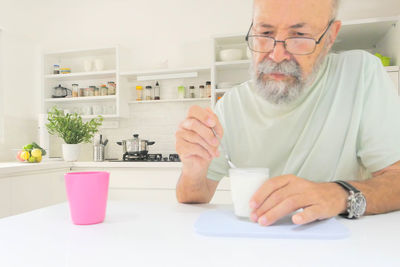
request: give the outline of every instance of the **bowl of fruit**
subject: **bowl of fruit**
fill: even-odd
[[[46,154],[46,150],[42,148],[37,144],[33,142],[30,144],[25,145],[22,149],[13,149],[13,151],[17,160],[21,162],[34,163],[39,163],[42,161],[42,157]]]

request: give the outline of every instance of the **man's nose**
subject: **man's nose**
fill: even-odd
[[[288,53],[285,47],[283,42],[277,42],[275,48],[270,52],[269,57],[272,60],[277,63],[279,63],[285,60],[290,60],[291,55]]]

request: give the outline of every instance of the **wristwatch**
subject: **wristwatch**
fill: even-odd
[[[347,199],[347,213],[341,214],[339,215],[346,217],[350,219],[357,219],[359,218],[365,213],[366,209],[366,200],[364,196],[361,191],[360,191],[350,184],[344,181],[339,180],[333,182],[336,183],[344,188],[349,194],[348,198]]]

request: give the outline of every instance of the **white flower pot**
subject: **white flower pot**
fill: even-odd
[[[67,161],[77,161],[79,157],[80,151],[80,144],[62,144],[63,156],[64,160]]]

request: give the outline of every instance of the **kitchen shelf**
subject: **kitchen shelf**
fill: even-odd
[[[251,62],[250,60],[241,60],[237,61],[233,61],[219,62],[221,61],[215,62],[215,66],[217,70],[224,70],[241,69],[245,69],[249,67]]]
[[[144,71],[137,71],[121,72],[119,76],[134,80],[138,80],[138,78],[143,81],[152,80],[178,79],[185,78],[198,77],[193,73],[206,72],[212,71],[210,67],[194,67],[190,68],[167,69],[152,70]],[[140,77],[150,77],[146,79],[140,79]]]
[[[371,18],[358,20],[346,21],[342,22],[342,27],[338,35],[333,48],[334,51],[338,51],[354,49],[373,49],[378,42],[381,41],[390,28],[398,22],[400,17],[391,17]]]
[[[211,99],[209,98],[186,98],[184,99],[174,99],[156,100],[152,100],[134,101],[130,101],[127,103],[132,104],[138,104],[155,103],[160,103],[177,102],[187,102],[204,101],[211,101]]]
[[[98,116],[102,116],[104,118],[119,118],[119,116],[115,114],[99,114],[97,115],[81,115],[82,119],[88,119],[97,118]]]
[[[226,88],[222,89],[215,89],[215,93],[225,93],[231,90],[231,88]]]
[[[77,80],[77,78],[84,79],[91,79],[89,78],[98,79],[114,77],[115,77],[116,73],[116,70],[104,70],[106,71],[86,72],[82,72],[66,74],[51,74],[45,75],[45,79],[66,80]]]
[[[84,97],[79,97],[61,98],[47,98],[43,101],[48,102],[89,102],[102,101],[115,100],[117,96],[113,95],[109,95],[111,96],[102,96]]]

